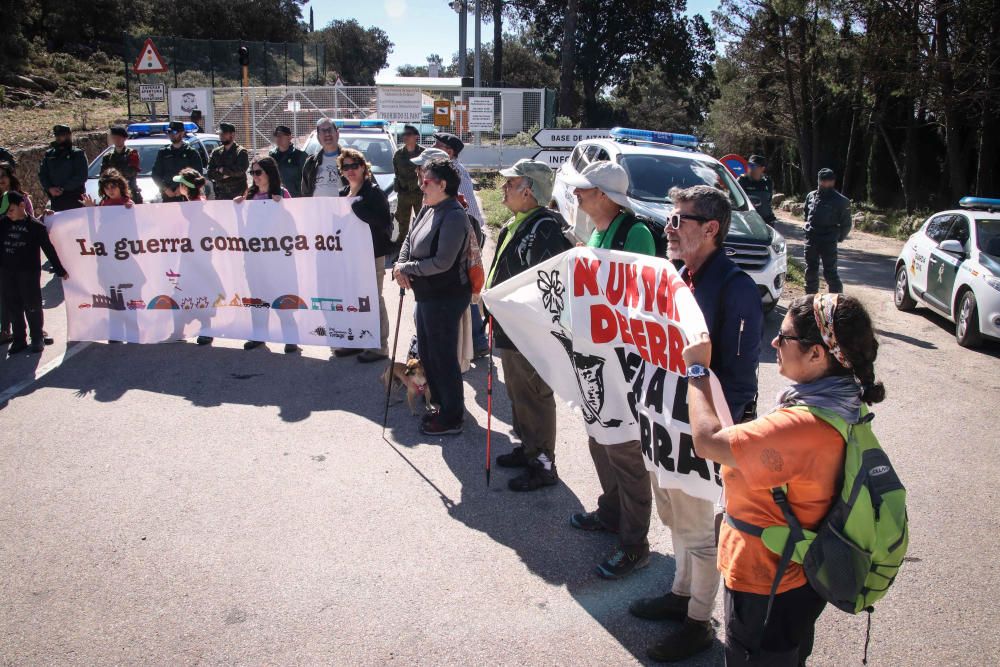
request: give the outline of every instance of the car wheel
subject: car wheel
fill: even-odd
[[[765,317],[775,309],[778,303],[777,299],[763,305],[763,310]]]
[[[905,265],[901,265],[897,270],[896,275],[894,298],[894,302],[897,309],[901,311],[911,311],[917,306],[916,302],[911,296],[908,283],[907,270]]]
[[[974,293],[970,290],[964,293],[959,303],[955,319],[956,323],[956,338],[959,345],[969,348],[977,347],[983,342],[979,327],[978,310]]]

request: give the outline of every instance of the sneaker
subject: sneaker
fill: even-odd
[[[0,345],[10,343],[13,341],[13,334],[9,331],[0,331]]]
[[[356,348],[333,348],[333,356],[337,358],[342,358],[360,354],[363,350]]]
[[[214,339],[213,337],[205,336],[198,336],[196,340],[197,345],[201,346],[210,345],[213,343]]]
[[[41,353],[44,351],[45,345],[44,339],[35,339],[31,341],[29,352],[33,353]]]
[[[499,455],[496,460],[497,466],[508,468],[521,468],[527,466],[529,460],[525,454],[524,446],[516,446],[510,453]]]
[[[440,420],[437,414],[433,418],[423,423],[421,427],[422,433],[433,436],[448,435],[454,435],[461,434],[463,430],[463,425],[461,421],[456,424],[446,424]]]
[[[618,546],[609,558],[597,566],[597,574],[603,578],[614,580],[623,578],[631,573],[648,565],[650,558],[648,546],[637,549],[626,549]]]
[[[295,344],[284,344],[284,354],[292,354],[296,353],[301,352],[301,348]]]
[[[542,463],[537,458],[529,461],[525,472],[519,476],[509,480],[508,484],[509,490],[520,492],[528,492],[537,490],[546,486],[552,486],[558,484],[558,476],[556,466],[553,462],[550,469],[546,469]]]
[[[680,596],[671,592],[662,596],[637,600],[629,606],[629,611],[632,615],[642,619],[658,621],[665,620],[680,622],[687,618],[687,610],[690,597],[686,596]]]
[[[243,347],[246,351],[252,350],[264,345],[264,342],[260,341],[246,341]]]
[[[371,363],[387,359],[388,355],[376,350],[367,349],[358,354],[358,361],[362,363]]]
[[[54,340],[47,331],[43,330],[42,333],[42,338],[45,345],[54,345]]]
[[[573,514],[570,519],[570,524],[575,528],[586,531],[601,531],[613,533],[619,532],[606,525],[599,519],[597,510],[592,512],[582,512]]]
[[[425,413],[421,418],[422,425],[429,422],[433,419],[439,414],[440,410],[437,406],[428,408]]]
[[[8,355],[12,355],[28,349],[28,344],[24,341],[16,341],[11,343],[10,347],[8,349]]]
[[[659,662],[678,662],[694,656],[711,647],[716,636],[710,621],[698,621],[687,617],[679,628],[668,635],[660,642],[647,649],[647,655],[653,660]]]
[[[489,347],[484,347],[480,348],[476,348],[474,351],[474,359],[479,359],[488,357],[490,353]]]

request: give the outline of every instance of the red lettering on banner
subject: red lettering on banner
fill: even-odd
[[[652,312],[653,308],[653,303],[656,287],[656,270],[652,267],[647,265],[642,267],[641,274],[643,289],[644,303],[643,307],[645,311]]]
[[[585,288],[591,296],[595,296],[599,294],[599,289],[597,279],[597,273],[600,266],[600,260],[588,260],[585,258],[578,258],[574,267],[574,297],[583,297]]]
[[[615,310],[614,313],[617,319],[619,327],[619,333],[622,341],[627,344],[631,345],[635,344],[629,332],[629,325],[628,321],[623,314]]]
[[[618,262],[610,262],[606,290],[605,295],[610,305],[615,306],[621,302],[625,289],[624,265]]]
[[[650,358],[646,360],[660,368],[667,368],[668,364],[668,358],[666,353],[667,339],[667,334],[663,327],[658,323],[650,321],[647,325],[648,342]]]
[[[639,304],[637,274],[638,267],[633,264],[621,264],[625,279],[625,306],[636,308]]]
[[[670,312],[673,308],[673,294],[670,288],[669,272],[664,270],[660,272],[660,277],[656,292],[656,298],[657,312],[662,316],[670,318]]]
[[[591,338],[594,343],[598,344],[602,344],[610,342],[615,339],[617,332],[617,327],[615,323],[615,313],[607,306],[603,304],[593,304],[590,309],[591,327]]]
[[[630,331],[636,348],[641,358],[645,361],[650,362],[650,352],[647,346],[646,335],[643,324],[647,324],[642,320],[634,318],[630,320]]]
[[[668,324],[667,328],[669,349],[668,354],[669,363],[668,370],[683,376],[686,375],[686,368],[682,356],[682,350],[684,346],[684,341],[681,331],[676,327]]]

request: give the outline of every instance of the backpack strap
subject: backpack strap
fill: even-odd
[[[638,221],[636,216],[625,213],[624,217],[618,227],[610,245],[610,249],[617,250],[624,250],[627,240],[628,235],[632,228]]]

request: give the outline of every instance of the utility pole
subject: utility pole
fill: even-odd
[[[459,78],[467,76],[467,0],[456,0],[459,4],[459,18],[460,22],[459,31]]]
[[[474,65],[474,85],[477,90],[481,87],[481,0],[474,0],[475,4],[475,26],[474,30],[475,42]]]

